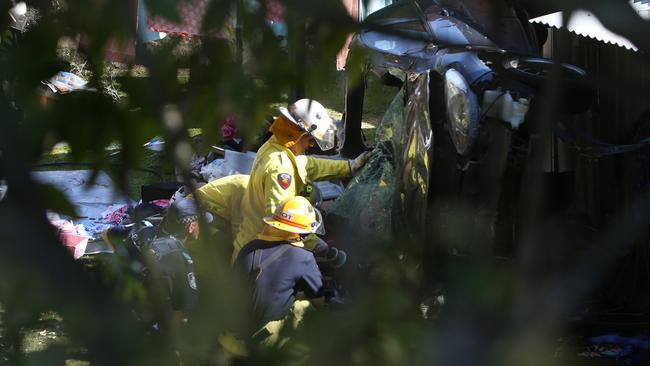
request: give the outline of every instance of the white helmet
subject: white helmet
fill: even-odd
[[[329,116],[325,107],[315,100],[307,99],[300,99],[287,108],[280,108],[279,110],[282,115],[290,121],[294,123],[313,137],[321,149],[325,151],[334,148],[335,142],[336,128],[332,120]]]

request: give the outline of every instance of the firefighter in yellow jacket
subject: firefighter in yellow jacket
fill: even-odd
[[[334,147],[336,130],[333,122],[322,105],[316,101],[308,99],[300,99],[288,108],[280,108],[280,116],[276,117],[270,129],[273,135],[258,151],[250,176],[249,183],[241,203],[242,223],[235,240],[233,260],[241,248],[256,237],[265,228],[263,218],[272,215],[281,203],[294,196],[301,195],[306,185],[314,181],[344,178],[352,175],[361,168],[368,158],[367,152],[352,160],[321,159],[304,155],[307,149],[317,143],[324,152]]]
[[[242,220],[240,205],[248,184],[249,176],[237,174],[220,178],[213,181],[197,189],[194,194],[201,203],[205,209],[216,216],[218,222],[217,226],[224,226],[231,230],[233,236],[237,233]]]

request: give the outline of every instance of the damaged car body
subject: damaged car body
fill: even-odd
[[[539,57],[547,29],[535,28],[529,21],[525,9],[506,2],[411,0],[396,3],[370,15],[352,43],[351,52],[362,54],[365,61],[361,80],[349,78],[346,101],[344,154],[354,155],[365,148],[361,130],[366,79],[370,73],[378,75],[386,85],[402,87],[406,92],[404,105],[413,101],[412,93],[425,91],[426,95],[417,98],[424,112],[416,116],[404,114],[403,123],[408,124],[405,140],[415,134],[413,130],[422,131],[422,115],[426,115],[431,137],[425,144],[426,136],[420,136],[417,153],[409,163],[395,165],[397,190],[396,199],[399,210],[398,226],[415,242],[434,242],[436,247],[457,249],[464,253],[483,255],[505,254],[494,248],[497,221],[506,221],[510,231],[516,223],[498,212],[504,196],[517,193],[504,191],[502,181],[513,154],[514,141],[529,141],[546,105],[540,96],[551,79],[569,98],[557,101],[558,114],[566,115],[583,112],[590,106],[593,98],[593,88],[587,83],[586,72],[578,67]],[[450,226],[460,212],[465,212],[463,220],[471,222],[471,230],[465,230],[461,239],[451,240],[428,235],[433,231]],[[435,256],[434,249],[420,245],[420,254]],[[393,151],[393,157],[410,155],[406,143],[403,151]],[[422,82],[421,75],[426,75],[427,85],[412,86]]]

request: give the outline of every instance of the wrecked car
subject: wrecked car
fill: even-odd
[[[516,154],[527,155],[528,143],[546,121],[549,110],[555,108],[558,116],[586,111],[592,102],[593,90],[587,83],[586,72],[577,66],[558,63],[540,56],[547,32],[529,23],[525,10],[505,2],[416,0],[398,2],[370,15],[352,42],[350,54],[362,55],[364,62],[360,73],[361,79],[348,78],[346,101],[344,155],[353,156],[365,148],[361,130],[367,81],[372,75],[378,76],[385,87],[394,86],[401,88],[378,128],[375,151],[382,150],[386,164],[371,161],[365,175],[353,182],[330,214],[334,219],[383,220],[365,226],[376,235],[371,241],[393,238],[409,238],[398,242],[413,242],[416,252],[424,258],[435,257],[439,247],[469,254],[492,255],[499,251],[494,246],[499,224],[513,242],[512,233],[517,223],[511,208],[515,206],[519,187],[504,188],[503,179]],[[557,98],[555,106],[542,96],[548,83],[571,98]],[[453,235],[442,234],[460,222],[464,222]],[[387,223],[391,232],[377,233],[374,229]],[[511,206],[501,212],[505,201]],[[390,136],[383,136],[386,129],[390,129]]]

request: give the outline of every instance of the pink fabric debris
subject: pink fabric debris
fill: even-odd
[[[285,21],[286,8],[284,4],[277,0],[266,0],[266,11],[267,9],[266,20],[274,22],[279,22],[281,23]]]
[[[168,208],[170,205],[170,200],[168,199],[160,199],[150,202],[160,207],[164,208]]]
[[[131,209],[129,205],[123,205],[118,208],[108,212],[103,216],[102,221],[103,222],[117,225],[129,222],[130,218],[130,211]]]
[[[84,255],[88,242],[91,237],[87,234],[83,225],[75,225],[72,221],[63,220],[59,220],[51,222],[58,229],[59,240],[73,256],[75,260]]]
[[[222,137],[224,141],[233,139],[236,135],[237,131],[237,117],[233,114],[229,114],[223,121],[221,128]]]

